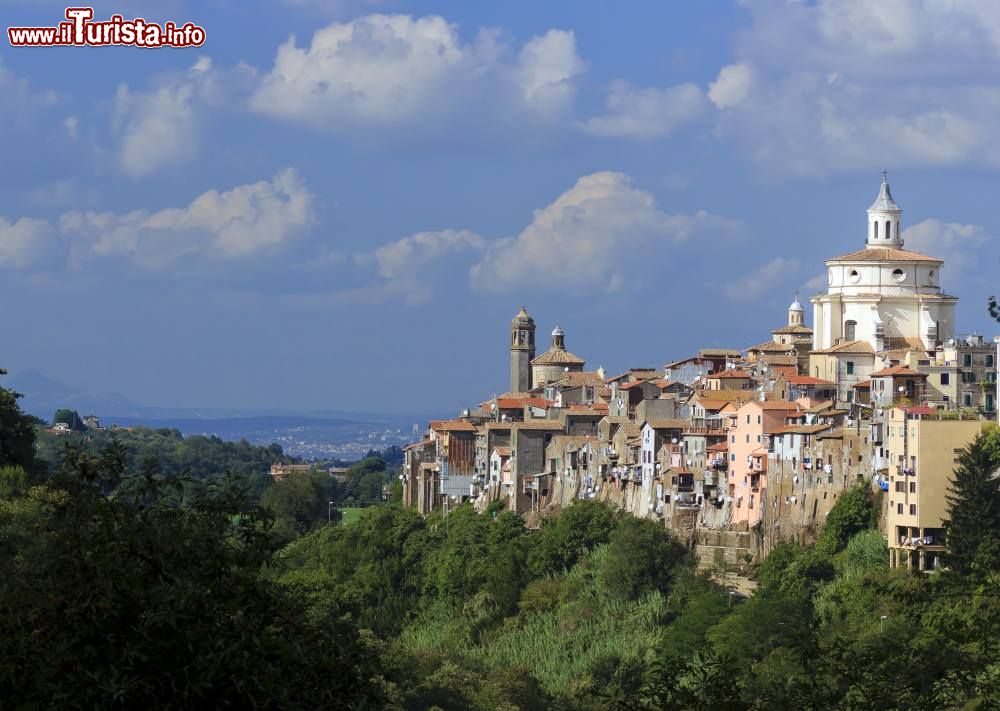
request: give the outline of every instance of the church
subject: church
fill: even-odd
[[[902,348],[911,348],[931,351],[955,336],[955,309],[958,299],[942,292],[939,281],[943,260],[904,249],[901,222],[902,210],[893,199],[887,178],[884,174],[878,197],[868,210],[867,239],[863,249],[827,260],[828,288],[826,293],[813,297],[813,351],[822,351],[853,342],[867,343],[875,353]]]

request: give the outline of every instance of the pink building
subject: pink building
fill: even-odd
[[[749,401],[738,407],[734,423],[729,432],[729,453],[728,493],[732,500],[732,523],[746,522],[751,527],[761,520],[763,503],[766,499],[768,455],[771,445],[771,434],[785,425],[787,418],[799,416],[798,404],[782,401]]]

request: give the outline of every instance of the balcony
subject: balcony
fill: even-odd
[[[767,460],[763,458],[759,457],[755,457],[752,461],[751,467],[751,471],[758,473],[763,473],[767,471]]]
[[[709,465],[714,469],[719,470],[723,470],[728,467],[727,462],[724,458],[717,458],[710,460]]]
[[[908,467],[901,465],[897,465],[897,473],[902,476],[916,476],[916,469],[913,467]]]

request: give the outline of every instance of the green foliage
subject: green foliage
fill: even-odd
[[[0,466],[19,466],[30,473],[36,468],[35,453],[35,428],[33,418],[22,413],[17,402],[21,395],[10,390],[0,387]]]
[[[544,520],[538,541],[528,559],[532,573],[537,576],[549,573],[560,573],[570,568],[588,551],[609,541],[615,522],[615,514],[609,506],[596,501],[578,499],[558,515]]]
[[[877,512],[873,499],[873,495],[869,487],[860,484],[841,495],[829,513],[818,546],[831,553],[841,550],[855,534],[866,529],[876,528],[877,522]]]
[[[1000,480],[995,475],[1000,465],[1000,433],[992,431],[980,435],[964,449],[959,458],[953,481],[947,496],[948,512],[946,527],[949,552],[945,561],[954,572],[965,575],[971,574],[976,569],[983,573],[1000,569]]]
[[[0,472],[0,530],[17,534],[4,536],[0,554],[0,659],[0,697],[13,707],[92,707],[159,708],[235,706],[344,708],[378,701],[375,659],[334,605],[322,616],[307,621],[301,601],[259,575],[270,563],[275,547],[267,516],[252,510],[232,478],[206,484],[153,474],[127,475],[124,452],[118,446],[96,457],[80,456],[66,462],[51,483],[26,489],[24,476],[12,469]]]
[[[600,571],[599,580],[603,589],[609,593],[630,599],[636,599],[647,592],[655,590],[667,593],[673,580],[676,567],[687,559],[687,551],[660,522],[632,517],[621,517],[610,536],[608,560]]]
[[[275,516],[274,529],[284,540],[289,541],[318,527],[327,523],[331,515],[329,508],[330,498],[330,477],[320,471],[309,474],[294,473],[274,483],[266,489],[260,500],[260,506],[270,511]]]
[[[55,413],[52,419],[52,425],[61,424],[68,426],[71,431],[78,432],[82,432],[87,429],[79,415],[75,410],[67,409],[58,409]]]

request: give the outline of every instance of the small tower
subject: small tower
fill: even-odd
[[[883,247],[900,248],[904,245],[901,233],[901,215],[902,211],[894,201],[891,194],[887,177],[887,173],[883,170],[883,178],[878,197],[868,210],[868,224],[867,247]]]
[[[798,292],[796,295],[794,302],[788,307],[788,326],[800,326],[804,325],[804,309],[798,297]]]
[[[564,341],[565,337],[564,331],[557,325],[551,334],[552,340],[552,350],[565,350],[565,345]]]
[[[515,392],[528,392],[531,388],[531,362],[535,356],[535,324],[533,318],[528,315],[523,305],[511,323],[510,360],[510,391]]]

